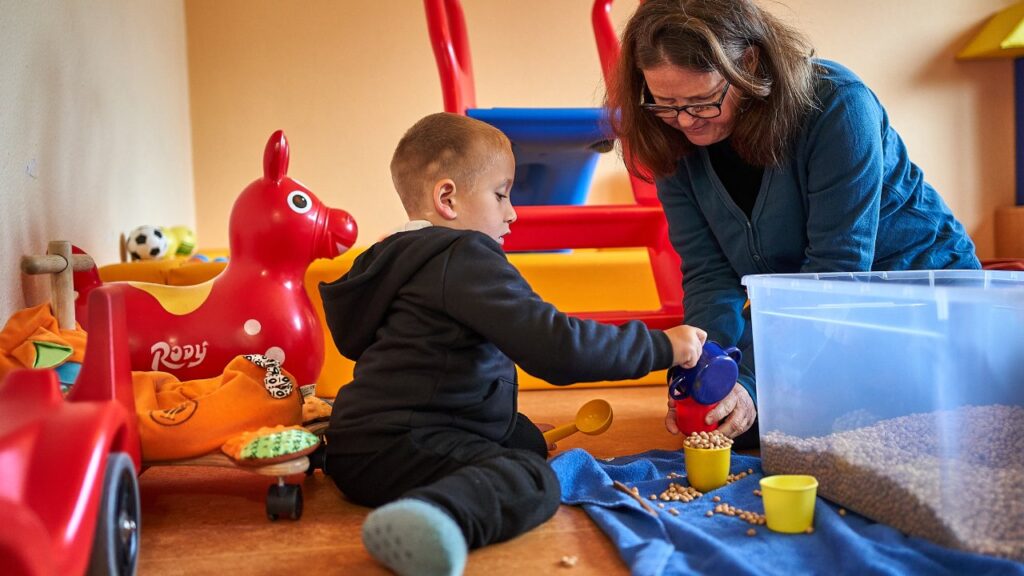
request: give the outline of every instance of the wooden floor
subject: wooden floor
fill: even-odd
[[[302,520],[269,522],[264,513],[264,496],[271,479],[231,469],[158,467],[148,469],[140,478],[143,515],[139,574],[143,576],[170,574],[221,574],[250,575],[265,574],[366,575],[389,574],[367,554],[360,542],[360,526],[369,509],[352,504],[319,472],[303,482],[305,508]],[[574,435],[561,441],[555,454],[572,447],[581,447],[600,457],[627,455],[650,449],[679,449],[681,441],[664,430],[665,390],[664,386],[591,389],[532,390],[520,392],[520,411],[539,423],[561,424],[570,422],[579,406],[592,398],[604,398],[614,406],[614,422],[607,432],[599,436]],[[552,520],[514,540],[471,552],[465,573],[494,575],[563,573],[572,576],[629,574],[606,537],[580,508],[562,506]],[[578,556],[578,563],[572,568],[559,567],[561,557]]]

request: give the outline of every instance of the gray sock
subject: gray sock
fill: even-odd
[[[374,558],[398,574],[404,576],[454,576],[462,574],[467,556],[467,545],[460,529],[451,517],[436,506],[414,499],[401,499],[376,509],[369,514],[362,527],[362,539],[365,547]]]

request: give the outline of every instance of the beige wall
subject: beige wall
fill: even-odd
[[[327,203],[351,211],[360,226],[359,244],[366,245],[406,219],[393,190],[388,169],[392,150],[404,131],[422,116],[443,109],[440,85],[428,39],[422,2],[415,0],[342,1],[186,0],[192,94],[198,230],[200,245],[221,246],[227,243],[226,223],[233,199],[247,183],[260,175],[262,147],[272,131],[281,127],[288,136],[292,150],[291,173]],[[464,4],[476,69],[479,106],[597,106],[604,93],[590,22],[590,0],[500,2],[465,0]],[[593,197],[623,202],[628,199],[628,182],[611,155],[606,155]],[[615,10],[623,21],[632,7],[628,1]]]
[[[989,16],[1014,2],[1009,0],[868,0],[857,2],[838,0],[788,0],[788,8],[773,4],[773,12],[800,26],[810,36],[820,56],[838,60],[855,70],[878,95],[890,115],[890,120],[907,144],[912,160],[923,169],[927,180],[939,191],[976,242],[981,257],[994,256],[994,208],[1014,203],[1013,69],[1011,60],[957,61],[954,57],[980,29]]]
[[[186,0],[192,94],[198,230],[201,245],[226,245],[225,223],[234,196],[259,173],[262,145],[273,129],[284,128],[292,143],[292,173],[328,203],[349,210],[359,221],[363,246],[405,218],[393,193],[387,169],[393,147],[404,130],[421,116],[442,109],[440,86],[428,40],[422,3],[415,0],[344,1]],[[990,14],[1010,4],[1010,0],[791,0],[767,3],[769,9],[801,27],[813,40],[820,56],[839,60],[859,73],[879,95],[916,161],[973,235],[983,256],[993,255],[993,208],[1013,201],[1012,69],[1009,61],[957,62],[953,57]],[[592,106],[600,103],[603,89],[589,19],[591,0],[463,0],[476,74],[479,106]],[[615,157],[607,154],[598,168],[592,202],[627,201],[629,187]],[[613,14],[621,28],[637,3],[619,0]]]
[[[83,247],[102,263],[118,259],[118,233],[140,224],[195,225],[183,3],[169,0],[0,0],[0,271],[0,318],[4,319],[23,305],[18,262],[22,254],[44,253],[48,240],[67,239]]]

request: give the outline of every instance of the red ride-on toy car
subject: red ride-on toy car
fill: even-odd
[[[0,572],[9,575],[135,574],[139,544],[140,508],[137,475],[140,465],[140,448],[133,399],[121,287],[109,286],[94,290],[89,299],[90,329],[82,371],[67,397],[63,399],[54,370],[17,370],[0,383]]]

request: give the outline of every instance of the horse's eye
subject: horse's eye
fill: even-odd
[[[290,209],[299,214],[303,214],[309,211],[313,207],[313,203],[310,197],[307,193],[298,190],[290,193],[287,199],[288,205]]]

